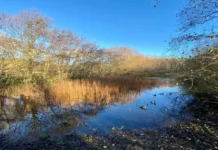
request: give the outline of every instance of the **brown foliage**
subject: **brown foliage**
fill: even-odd
[[[48,82],[66,80],[70,78],[84,78],[109,76],[120,75],[134,75],[143,74],[147,72],[159,72],[163,73],[170,72],[176,68],[176,59],[166,58],[158,58],[145,56],[130,48],[126,47],[113,47],[105,50],[99,49],[97,45],[86,40],[76,35],[69,31],[62,29],[58,29],[54,27],[50,18],[44,16],[38,12],[34,11],[24,11],[17,15],[12,15],[4,14],[0,15],[0,26],[2,27],[0,30],[0,64],[1,62],[0,70],[1,78],[0,76],[1,83],[7,82],[7,85],[22,83],[30,84],[31,83],[38,85],[43,86]]]

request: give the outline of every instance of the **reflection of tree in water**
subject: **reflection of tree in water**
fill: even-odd
[[[21,119],[23,119],[24,114],[25,114],[26,103],[24,101],[16,99],[17,98],[9,98],[4,96],[0,96],[0,104],[1,102],[0,109],[0,121],[3,122],[3,121],[9,123],[15,122]]]
[[[36,103],[34,102],[32,102],[29,104],[30,106],[32,118],[32,124],[31,122],[33,131],[37,131],[39,126],[38,113],[37,107],[38,109],[38,107]]]
[[[184,104],[182,108],[181,114],[192,114],[192,117],[197,117],[197,118],[201,117],[208,116],[211,114],[213,114],[214,117],[216,113],[217,114],[218,114],[217,112],[218,108],[217,97],[213,96],[215,95],[204,93],[198,93],[196,94],[191,94],[193,95],[191,99]]]
[[[190,115],[191,113],[190,111],[186,111],[186,113],[184,113],[185,110],[188,105],[193,102],[194,97],[193,96],[189,94],[173,93],[173,95],[168,95],[171,96],[171,104],[170,106],[161,108],[161,111],[166,115],[169,117],[173,118],[178,117],[181,119],[184,115]]]
[[[96,115],[107,107],[107,105],[116,104],[116,103],[123,104],[128,103],[134,100],[139,96],[142,91],[155,87],[166,86],[166,82],[155,80],[125,81],[113,82],[105,80],[101,82],[91,81],[78,81],[70,83],[64,83],[69,85],[65,88],[64,85],[59,85],[63,90],[58,92],[59,89],[55,91],[48,89],[44,91],[44,100],[25,96],[20,96],[20,98],[12,98],[10,99],[5,97],[1,101],[1,110],[5,110],[11,113],[14,119],[13,124],[9,122],[10,126],[10,130],[14,132],[13,135],[22,136],[28,135],[30,133],[42,133],[42,132],[58,134],[62,133],[66,133],[70,131],[75,129],[80,126],[86,126],[86,120]],[[6,116],[2,121],[6,121],[10,118],[2,113],[1,112],[0,117]],[[73,99],[75,98],[75,94],[77,97],[77,99]],[[76,90],[72,90],[73,87]],[[62,97],[64,99],[59,99]]]
[[[99,113],[99,111],[103,110],[105,106],[105,105],[82,104],[75,107],[67,108],[62,107],[58,105],[47,105],[47,106],[31,101],[32,102],[25,101],[25,99],[21,99],[17,100],[11,99],[15,103],[10,103],[14,105],[9,105],[5,103],[6,101],[2,103],[1,108],[10,110],[10,118],[4,114],[1,114],[1,122],[6,122],[12,126],[6,130],[11,131],[11,132],[14,139],[16,139],[18,135],[19,137],[26,136],[33,133],[35,134],[39,134],[44,132],[49,133],[59,134],[62,133],[66,133],[70,130],[72,130],[82,125],[86,125],[85,120]],[[15,105],[16,100],[21,102],[19,103],[26,104],[26,108],[24,105],[17,107],[19,105]],[[10,122],[9,119],[12,120],[13,117],[13,122]],[[4,115],[4,118],[2,118],[2,115]],[[15,124],[13,123],[18,122]],[[22,112],[21,110],[22,107]],[[23,113],[18,113],[21,112]]]

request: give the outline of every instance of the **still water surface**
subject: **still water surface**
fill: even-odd
[[[30,103],[20,100],[19,103],[13,99],[6,98],[1,104],[0,123],[5,128],[0,130],[1,134],[5,133],[14,138],[31,137],[36,137],[43,134],[52,135],[61,135],[73,133],[84,134],[101,134],[105,135],[117,130],[131,130],[135,129],[138,130],[146,128],[159,128],[181,121],[179,114],[182,104],[191,99],[191,97],[182,94],[182,87],[178,86],[173,79],[147,79],[149,82],[149,86],[145,84],[144,87],[139,90],[132,89],[124,92],[120,91],[119,95],[112,100],[106,103],[98,103],[87,101],[85,101],[69,106],[58,104],[51,104],[47,105],[34,103]],[[146,109],[142,109],[141,106],[146,107]],[[98,97],[94,98],[98,100]],[[101,101],[105,101],[102,98]]]

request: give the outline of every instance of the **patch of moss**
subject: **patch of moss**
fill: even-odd
[[[48,139],[49,136],[46,134],[44,134],[39,137],[41,141],[42,139],[43,141]]]

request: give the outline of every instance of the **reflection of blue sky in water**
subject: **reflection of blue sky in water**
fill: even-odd
[[[77,130],[81,133],[84,132],[89,132],[91,133],[93,128],[97,128],[99,132],[97,133],[110,133],[113,127],[118,128],[124,125],[124,130],[138,129],[149,128],[155,128],[160,127],[167,123],[168,121],[177,120],[176,118],[172,118],[168,115],[167,111],[173,107],[172,102],[176,97],[180,95],[180,88],[177,86],[174,87],[162,87],[144,91],[138,99],[127,104],[121,104],[111,105],[105,110],[98,114],[98,115],[87,121],[88,127],[82,127]],[[147,110],[140,109],[140,106],[146,106]],[[149,103],[154,100],[156,101],[156,105]],[[160,93],[164,93],[164,95],[160,95]]]
[[[157,128],[162,127],[170,123],[176,122],[180,120],[179,116],[175,116],[171,114],[177,114],[180,108],[182,102],[191,98],[183,100],[185,96],[181,95],[181,88],[173,83],[172,80],[167,80],[163,84],[155,86],[151,89],[142,91],[140,95],[137,95],[140,93],[129,93],[123,96],[118,100],[114,103],[107,105],[94,105],[80,104],[79,106],[71,108],[64,108],[60,106],[54,106],[50,107],[42,106],[36,106],[38,110],[33,109],[30,114],[26,114],[25,119],[10,124],[10,132],[13,138],[22,137],[33,136],[38,137],[40,134],[45,133],[49,135],[54,135],[69,134],[75,131],[78,133],[82,133],[93,134],[93,129],[96,130],[98,134],[108,134],[112,132],[112,128],[114,129],[123,128],[123,130],[127,130],[149,128]],[[147,110],[140,109],[140,106],[146,106]],[[150,102],[156,100],[156,105],[150,103]],[[177,97],[177,103],[175,101]],[[16,111],[12,112],[15,113]]]

